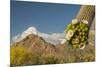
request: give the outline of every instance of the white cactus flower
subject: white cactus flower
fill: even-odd
[[[79,46],[79,47],[82,51],[85,47],[85,44],[83,43],[82,42]]]
[[[72,24],[74,24],[78,23],[78,20],[77,19],[73,19],[72,22]]]
[[[74,32],[71,30],[69,30],[66,35],[67,40],[71,40],[69,39],[73,36]]]
[[[88,21],[84,20],[82,20],[83,23],[88,24]]]
[[[72,37],[74,33],[73,30],[69,30],[67,34],[69,37]]]

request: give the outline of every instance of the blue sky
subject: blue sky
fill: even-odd
[[[11,4],[11,36],[14,36],[20,33],[21,33],[27,29],[28,27],[33,26],[37,28],[40,32],[48,33],[63,32],[66,26],[70,23],[72,19],[74,19],[78,12],[80,8],[80,5],[76,5],[64,4],[60,4],[48,3],[34,2],[30,2],[16,1],[12,1]]]

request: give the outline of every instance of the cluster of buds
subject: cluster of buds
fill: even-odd
[[[67,29],[65,30],[66,34],[66,38],[68,42],[68,44],[72,46],[74,48],[84,49],[88,39],[88,35],[89,29],[88,22],[85,20],[79,20],[75,19],[71,21],[73,22],[72,23],[68,25]]]

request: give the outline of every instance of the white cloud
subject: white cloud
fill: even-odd
[[[18,34],[18,35],[13,37],[12,40],[13,42],[17,42],[23,39],[30,34],[32,34],[37,35],[41,37],[46,41],[50,43],[55,45],[58,44],[62,44],[66,41],[65,38],[65,34],[63,33],[55,33],[49,34],[40,32],[34,27],[29,27],[28,29],[23,32],[21,33],[23,34]]]
[[[31,34],[37,35],[37,31],[38,32],[35,27],[29,27],[29,28],[20,34],[17,35],[13,37],[11,42],[18,42],[25,38],[27,36]]]
[[[11,43],[20,41],[20,34],[17,35],[13,37],[12,36]]]
[[[39,33],[39,37],[40,36],[45,40],[48,42],[49,42],[56,45],[57,44],[61,43],[62,39],[64,39],[65,36],[64,33],[55,33],[49,34],[43,33]]]
[[[29,27],[27,30],[22,33],[21,37],[25,38],[26,36],[32,34],[37,35],[38,32],[36,28],[34,27]]]

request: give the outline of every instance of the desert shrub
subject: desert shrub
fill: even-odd
[[[64,48],[67,50],[63,50],[61,54],[65,57],[64,58],[63,63],[70,63],[83,62],[88,62],[95,61],[95,47],[90,45],[87,45],[85,49],[81,50],[79,49],[75,49],[70,47]],[[60,56],[59,59],[61,58],[62,59]],[[65,52],[66,52],[66,53],[65,54]]]
[[[19,65],[24,63],[26,53],[26,49],[23,47],[13,47],[15,46],[11,47],[11,57],[10,55],[11,59],[11,64],[14,65]]]
[[[53,54],[45,54],[47,55],[42,55],[42,58],[43,64],[56,64],[58,60]]]
[[[17,47],[11,47],[11,57],[10,55],[11,59],[11,65],[25,65],[38,64],[39,60],[38,62],[38,57],[37,53],[33,51],[29,51],[26,47],[22,47],[21,45],[21,47],[19,46]]]

